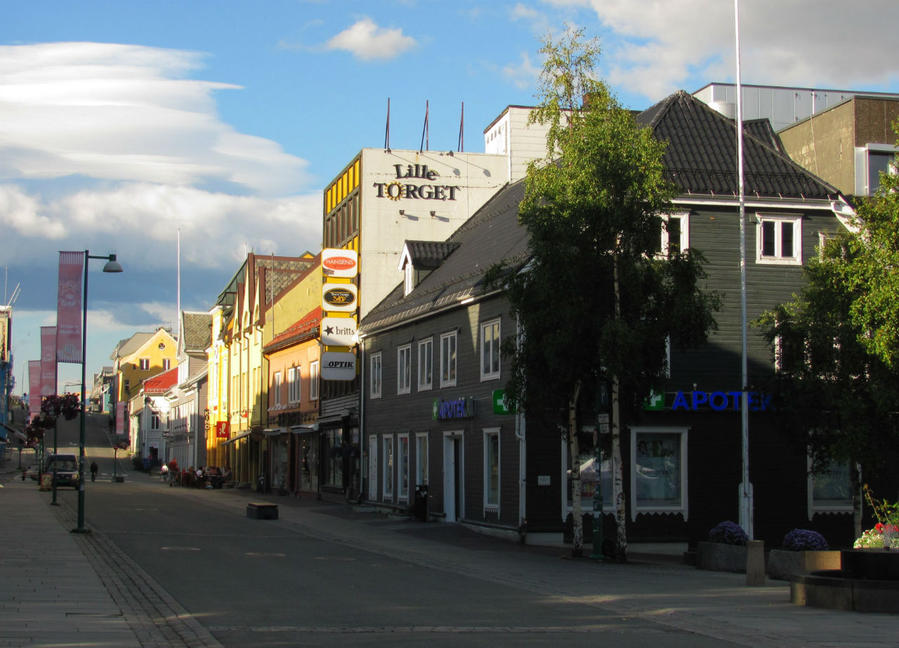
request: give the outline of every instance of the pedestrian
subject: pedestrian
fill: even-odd
[[[98,471],[98,466],[96,462],[94,461],[93,460],[90,466],[91,478],[92,482],[95,482],[96,480],[97,475]]]
[[[163,463],[161,467],[160,472],[161,481],[165,482],[168,478],[169,468],[167,464]]]

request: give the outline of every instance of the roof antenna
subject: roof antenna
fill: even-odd
[[[386,122],[385,137],[384,148],[386,152],[390,152],[390,145],[389,141],[390,135],[390,99],[388,96],[387,105],[387,111]]]

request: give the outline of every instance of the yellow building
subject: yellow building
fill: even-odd
[[[120,341],[115,348],[110,357],[113,362],[113,370],[115,377],[115,402],[127,402],[138,393],[144,380],[177,366],[177,340],[165,329],[161,327],[154,332],[140,332]]]
[[[262,456],[265,425],[267,421],[268,377],[268,364],[262,353],[264,343],[265,313],[275,296],[312,266],[315,258],[308,253],[300,257],[264,256],[251,253],[220,294],[213,311],[213,340],[208,353],[210,378],[209,403],[211,433],[207,442],[207,464],[230,467],[238,483],[253,484],[262,471]]]

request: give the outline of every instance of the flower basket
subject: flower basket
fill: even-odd
[[[739,572],[744,573],[746,568],[747,549],[745,545],[738,545],[715,542],[697,542],[696,565],[698,569],[717,571]]]

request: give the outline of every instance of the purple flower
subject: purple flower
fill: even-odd
[[[738,524],[731,521],[724,521],[715,526],[709,533],[709,541],[734,545],[745,545],[748,540],[748,535]]]
[[[803,529],[793,529],[785,535],[782,544],[783,549],[794,551],[813,550],[827,550],[829,547],[824,537],[816,531]]]

